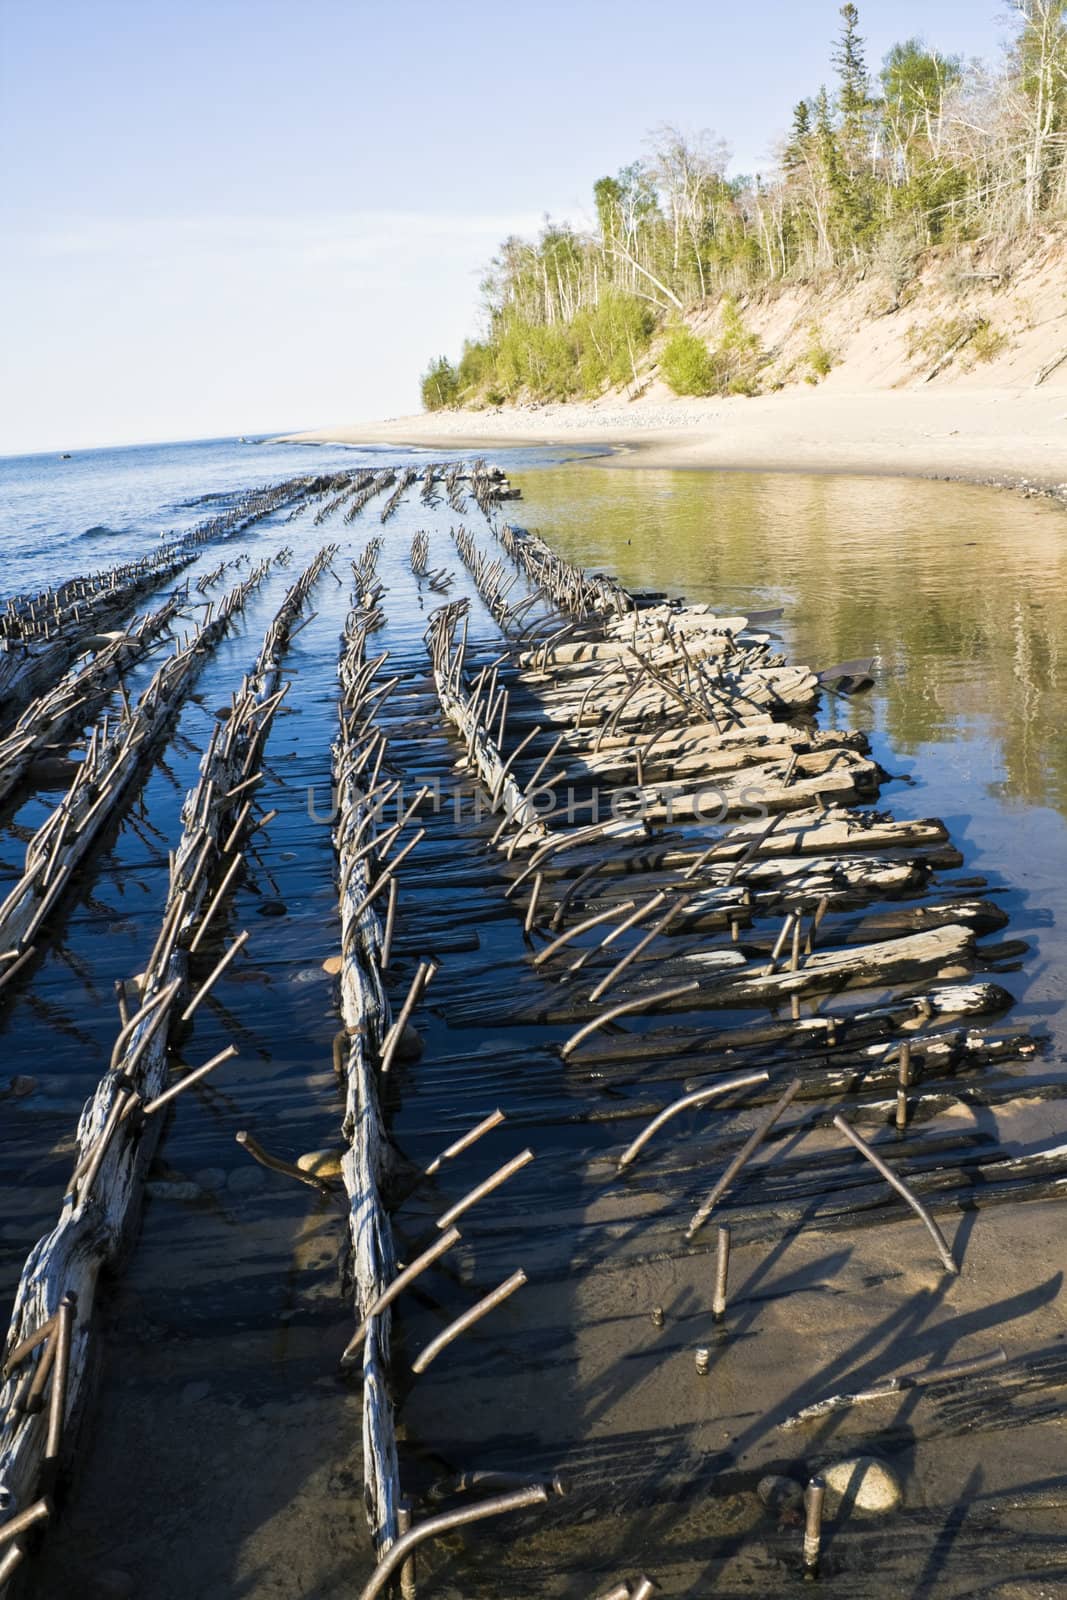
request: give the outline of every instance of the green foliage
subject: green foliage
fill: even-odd
[[[457,371],[460,404],[470,404],[480,402],[491,405],[502,404],[505,397],[496,385],[496,352],[491,342],[466,340]]]
[[[840,27],[830,53],[835,73],[834,87],[797,99],[778,167],[753,177],[727,175],[724,145],[705,132],[689,135],[667,124],[650,135],[648,157],[594,183],[595,225],[589,233],[547,219],[538,237],[505,239],[483,280],[487,333],[465,346],[455,371],[440,357],[422,379],[427,406],[495,404],[525,396],[556,400],[600,394],[608,386],[641,386],[640,370],[654,332],[669,325],[662,355],[679,393],[754,392],[763,360],[730,298],[777,280],[809,281],[828,272],[869,270],[890,285],[889,312],[904,301],[929,246],[1003,237],[1041,220],[1067,216],[1067,0],[1009,0],[1017,24],[1003,74],[995,78],[913,37],[891,46],[872,87],[858,6],[850,1],[840,6]],[[687,309],[718,302],[722,309],[719,342],[712,347],[682,329]],[[953,318],[916,332],[916,355],[928,356],[952,337]],[[804,374],[817,383],[833,359],[819,336],[813,335]]]
[[[727,296],[721,307],[721,335],[714,348],[682,323],[671,329],[659,359],[663,376],[675,394],[697,396],[740,394],[750,395],[757,392],[757,376],[763,357],[758,337],[745,327],[736,302]]]
[[[983,317],[959,315],[933,320],[924,325],[913,325],[908,331],[908,354],[913,359],[922,358],[927,365],[934,366],[958,346],[962,366],[969,367],[994,360],[1008,345],[1008,336]]]
[[[424,408],[431,412],[455,405],[459,396],[459,380],[455,369],[446,357],[440,356],[431,362],[421,380],[421,395]]]
[[[865,62],[864,43],[859,33],[859,13],[855,4],[845,3],[840,10],[842,29],[832,58],[838,70],[840,85],[838,99],[845,139],[849,143],[863,139],[863,118],[870,105],[869,81]]]
[[[1006,333],[998,329],[986,319],[982,319],[968,343],[967,352],[970,361],[975,364],[990,362],[1003,352],[1009,341]]]
[[[758,336],[745,327],[737,303],[728,296],[723,303],[721,315],[722,333],[719,344],[714,354],[721,393],[752,395],[758,391],[757,374],[764,357]]]
[[[665,380],[676,395],[705,396],[718,392],[716,368],[707,344],[684,325],[679,325],[671,330],[660,354],[659,363]]]
[[[930,365],[935,365],[957,346],[971,345],[975,337],[986,324],[986,320],[960,314],[955,316],[933,319],[924,325],[914,324],[907,331],[907,346],[909,358],[915,359],[921,358]]]
[[[608,290],[594,307],[581,308],[570,320],[544,324],[513,311],[497,319],[489,341],[466,344],[459,368],[459,381],[465,403],[483,401],[491,404],[524,396],[545,401],[562,401],[580,396],[593,398],[609,385],[622,386],[634,378],[638,364],[647,351],[656,320],[650,307],[635,297]]]
[[[962,58],[958,56],[945,56],[927,47],[921,39],[911,38],[893,46],[885,57],[880,75],[887,115],[904,117],[910,121],[938,113],[947,90],[960,81],[962,74]]]
[[[818,322],[812,322],[809,327],[805,358],[810,370],[805,381],[816,382],[828,375],[834,363],[833,356],[825,341],[821,327]]]

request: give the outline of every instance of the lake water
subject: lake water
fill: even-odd
[[[869,731],[877,758],[898,780],[884,787],[880,801],[899,815],[942,816],[966,857],[966,868],[1004,886],[1014,934],[1033,942],[1021,971],[1004,979],[1024,1003],[1014,1014],[1048,1025],[1057,1053],[1067,1049],[1067,611],[1067,516],[1049,502],[967,485],[890,478],[638,470],[574,464],[525,476],[522,516],[574,560],[615,572],[627,587],[670,590],[729,612],[782,605],[781,633],[790,659],[821,669],[862,656],[875,658],[875,687],[868,695],[825,704],[823,721]]]
[[[326,575],[311,599],[317,615],[295,638],[284,668],[294,685],[270,738],[261,803],[278,811],[237,890],[229,928],[250,927],[249,959],[225,975],[182,1049],[194,1064],[236,1041],[241,1055],[183,1101],[167,1135],[140,1241],[108,1303],[105,1373],[80,1486],[49,1541],[41,1593],[48,1600],[80,1590],[82,1572],[132,1571],[149,1600],[281,1593],[341,1597],[368,1561],[357,1491],[359,1395],[335,1378],[351,1315],[336,1283],[339,1218],[297,1186],[267,1181],[233,1143],[241,1125],[286,1154],[336,1145],[338,1109],[329,1056],[337,1019],[321,965],[336,947],[334,865],[329,828],[308,824],[307,789],[326,795],[335,713],[336,656],[349,590]],[[851,700],[827,698],[823,719],[866,729],[891,780],[879,802],[899,815],[942,816],[966,857],[964,873],[988,876],[1011,913],[1010,937],[1028,940],[1029,953],[998,979],[1018,997],[1011,1021],[1047,1032],[1053,1068],[1067,1050],[1067,744],[1062,733],[1067,706],[1067,520],[1052,505],[965,486],[889,479],[644,471],[549,449],[493,453],[524,491],[513,520],[538,529],[563,553],[639,589],[664,589],[730,612],[781,605],[782,649],[819,669],[855,657],[875,657],[875,688]],[[113,981],[139,970],[155,936],[181,800],[194,777],[213,709],[226,702],[290,581],[325,539],[340,541],[339,574],[372,535],[383,538],[382,577],[392,587],[382,644],[417,652],[425,615],[413,606],[406,558],[412,532],[433,522],[432,562],[457,572],[456,595],[471,589],[449,540],[447,506],[429,518],[413,492],[383,528],[373,507],[353,525],[271,517],[228,547],[204,549],[204,570],[247,545],[258,557],[291,543],[292,566],[274,571],[208,664],[138,802],[85,874],[47,954],[0,1018],[3,1076],[36,1080],[37,1092],[0,1103],[0,1295],[9,1298],[28,1247],[52,1222],[69,1168],[70,1138],[81,1102],[105,1066],[116,1029]],[[215,513],[245,489],[307,472],[442,459],[429,451],[245,444],[226,440],[0,461],[0,597],[127,558]],[[422,1067],[410,1068],[397,1118],[405,1150],[418,1162],[441,1147],[435,1055],[475,1043],[438,1027]],[[55,793],[41,789],[0,820],[0,893]],[[419,1390],[410,1405],[408,1450],[434,1463],[442,1413],[456,1398],[444,1371],[440,1389]],[[535,1595],[555,1544],[502,1590],[489,1568],[460,1581],[464,1595]],[[590,1438],[616,1381],[607,1377],[593,1395],[565,1381],[544,1413],[571,1405]],[[534,1449],[544,1378],[535,1361],[514,1379],[514,1414]],[[474,1439],[491,1437],[499,1390],[490,1386],[465,1419]],[[604,1589],[586,1553],[575,1557],[573,1595]],[[1039,1103],[1040,1136],[1054,1134],[1063,1102]],[[199,1187],[193,1204],[165,1197],[170,1182]],[[406,1313],[436,1328],[434,1309]],[[602,1326],[624,1324],[614,1304]],[[261,922],[266,904],[285,913]]]

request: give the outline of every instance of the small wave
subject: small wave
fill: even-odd
[[[79,536],[84,539],[90,539],[125,536],[130,530],[123,528],[114,528],[104,524],[90,526]]]

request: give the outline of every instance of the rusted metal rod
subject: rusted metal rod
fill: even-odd
[[[838,1114],[833,1119],[834,1125],[874,1167],[879,1173],[901,1196],[923,1222],[931,1237],[946,1271],[953,1275],[958,1275],[959,1269],[940,1229],[929,1212],[900,1177],[879,1157],[871,1147],[851,1126],[842,1115]]]
[[[374,1600],[385,1588],[393,1574],[406,1560],[417,1545],[436,1535],[489,1517],[546,1503],[550,1493],[543,1483],[484,1501],[439,1514],[416,1525],[396,1541],[382,1558],[371,1577],[360,1593],[359,1600]]]
[[[720,1198],[767,1135],[799,1091],[802,1081],[799,1077],[790,1082],[782,1095],[766,1113],[740,1150],[727,1167],[705,1200],[694,1214],[685,1234],[686,1240],[691,1240],[706,1221]]]
[[[34,1371],[31,1383],[22,1404],[22,1409],[32,1415],[42,1409],[44,1391],[53,1367],[57,1351],[57,1341],[53,1335],[45,1344]]]
[[[384,931],[381,950],[380,965],[382,972],[388,969],[395,926],[398,894],[398,884],[395,877],[391,877],[389,883],[389,894]]]
[[[616,982],[618,978],[644,951],[658,937],[662,934],[677,915],[686,908],[690,902],[688,897],[676,901],[634,947],[622,957],[603,979],[598,982],[591,991],[589,998],[591,1002],[597,1001]]]
[[[397,1298],[410,1283],[451,1248],[461,1237],[459,1230],[453,1227],[432,1243],[430,1247],[401,1271],[381,1293],[369,1308],[341,1356],[341,1366],[349,1364],[361,1348],[372,1320]]]
[[[910,1042],[904,1040],[899,1047],[898,1060],[898,1084],[895,1113],[895,1123],[898,1130],[902,1131],[906,1128],[908,1120],[908,1100],[907,1091],[910,1085],[911,1073],[911,1049]]]
[[[462,1214],[481,1199],[492,1192],[535,1159],[532,1149],[527,1148],[498,1169],[494,1173],[452,1206],[437,1220],[436,1225],[440,1230],[448,1228]]]
[[[629,1166],[652,1137],[665,1123],[681,1112],[707,1103],[733,1091],[756,1084],[765,1083],[770,1079],[767,1070],[757,1070],[723,1080],[713,1086],[693,1092],[680,1098],[661,1111],[630,1144],[618,1158],[617,1166],[620,1171]]]
[[[6,1381],[9,1376],[42,1341],[50,1337],[56,1325],[58,1313],[52,1313],[34,1332],[23,1339],[9,1352],[0,1371],[0,1380]]]
[[[115,1071],[124,1054],[128,1041],[137,1027],[152,1011],[168,1002],[181,986],[181,980],[176,978],[150,998],[129,1020],[120,1031],[113,1048],[108,1070]]]
[[[534,926],[544,879],[541,871],[535,874],[530,900],[526,912],[524,922],[524,935],[529,936]]]
[[[700,989],[700,980],[694,979],[687,983],[638,997],[618,1004],[583,1026],[560,1047],[561,1057],[567,1058],[585,1038],[622,1015],[651,1009],[657,1005]]]
[[[0,1545],[20,1535],[52,1515],[53,1509],[51,1500],[46,1497],[42,1497],[21,1512],[16,1514],[0,1525]]]
[[[1001,1347],[991,1353],[945,1366],[923,1369],[879,1380],[866,1389],[832,1395],[803,1408],[780,1423],[779,1429],[788,1430],[836,1411],[898,1394],[911,1389],[952,1382],[978,1375],[1008,1363],[1007,1352]]]
[[[58,1460],[65,1418],[72,1338],[76,1318],[77,1298],[72,1291],[64,1295],[57,1312],[56,1355],[51,1392],[44,1460],[49,1463]]]
[[[413,1372],[421,1374],[444,1348],[451,1344],[461,1334],[508,1298],[527,1282],[526,1273],[521,1268],[448,1326],[421,1352],[412,1364]]]
[[[805,1515],[805,1527],[803,1547],[803,1570],[805,1578],[812,1579],[818,1577],[825,1484],[821,1477],[816,1476],[811,1479],[804,1493]]]
[[[122,1117],[128,1097],[127,1091],[120,1089],[116,1094],[101,1132],[96,1141],[82,1171],[77,1175],[76,1182],[77,1203],[82,1204],[89,1198],[97,1175],[115,1130]],[[72,1179],[71,1189],[75,1190],[75,1181]]]
[[[244,859],[243,854],[238,852],[229,866],[216,892],[206,910],[202,913],[198,927],[189,947],[189,954],[196,953],[211,923],[215,913],[222,901]]]
[[[27,1547],[21,1539],[14,1539],[0,1558],[0,1585],[5,1584],[14,1573],[25,1557]]]
[[[715,1282],[712,1308],[713,1318],[716,1323],[720,1323],[724,1320],[727,1304],[727,1294],[731,1241],[730,1226],[720,1224],[717,1231],[717,1244]]]
[[[383,1043],[380,1058],[380,1070],[383,1075],[388,1073],[410,1017],[424,990],[438,970],[438,964],[432,960],[420,962],[401,1010],[391,1027]]]
[[[145,1104],[143,1108],[144,1116],[155,1113],[185,1089],[202,1079],[218,1065],[238,1055],[236,1046],[230,1045],[203,1065],[191,1071],[152,1100]]]
[[[432,1176],[439,1170],[444,1162],[453,1158],[471,1146],[484,1135],[506,1120],[504,1112],[497,1108],[473,1128],[439,1154],[425,1169],[425,1176]]]
[[[250,935],[246,930],[239,934],[230,948],[219,961],[201,985],[196,994],[186,1007],[181,1016],[181,1022],[185,1023],[190,1020],[217,980],[248,941]]]
[[[533,959],[532,966],[539,967],[560,949],[579,935],[598,925],[634,908],[635,903],[632,899],[593,915],[565,931],[537,954]]]
[[[419,829],[412,838],[385,867],[375,882],[368,890],[351,914],[350,922],[354,924],[370,904],[374,901],[394,875],[404,860],[426,835],[426,829]]]
[[[239,1130],[235,1135],[236,1140],[255,1160],[268,1169],[288,1176],[331,1197],[336,1193],[332,1186],[325,1180],[305,1171],[298,1166],[282,1158],[269,1154],[247,1130]]]

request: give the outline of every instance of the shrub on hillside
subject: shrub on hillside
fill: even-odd
[[[960,315],[954,317],[932,320],[924,325],[913,324],[908,331],[908,354],[913,361],[920,358],[934,366],[950,355],[955,359],[957,350],[965,367],[995,359],[1007,345],[1008,337],[985,317]]]
[[[671,330],[660,357],[660,366],[666,380],[675,393],[681,395],[700,395],[755,394],[758,387],[758,372],[764,357],[758,336],[746,328],[736,302],[728,296],[722,303],[720,339],[714,349],[683,324]]]
[[[1008,335],[983,318],[969,343],[968,350],[969,356],[974,363],[982,363],[994,360],[1004,350],[1008,343]]]
[[[722,335],[714,356],[718,371],[720,393],[754,395],[758,389],[758,372],[765,359],[759,337],[746,328],[735,300],[728,296],[723,302],[721,315]]]
[[[810,371],[807,381],[817,382],[828,375],[834,363],[832,353],[826,343],[819,323],[813,321],[809,327],[808,340],[805,355]]]
[[[493,403],[525,397],[546,401],[562,401],[580,396],[595,397],[607,386],[621,386],[636,379],[638,365],[646,353],[656,322],[651,309],[635,296],[609,289],[601,294],[596,304],[579,309],[569,321],[537,322],[513,308],[494,322],[490,338],[484,343],[467,343],[459,365],[459,402],[467,405],[480,399]]]
[[[685,326],[678,326],[669,335],[660,355],[660,368],[667,383],[676,395],[705,396],[718,392],[718,374],[710,351],[706,343]]]
[[[455,369],[445,356],[440,356],[431,362],[421,380],[421,398],[425,409],[434,411],[455,405],[459,394],[459,380]]]

